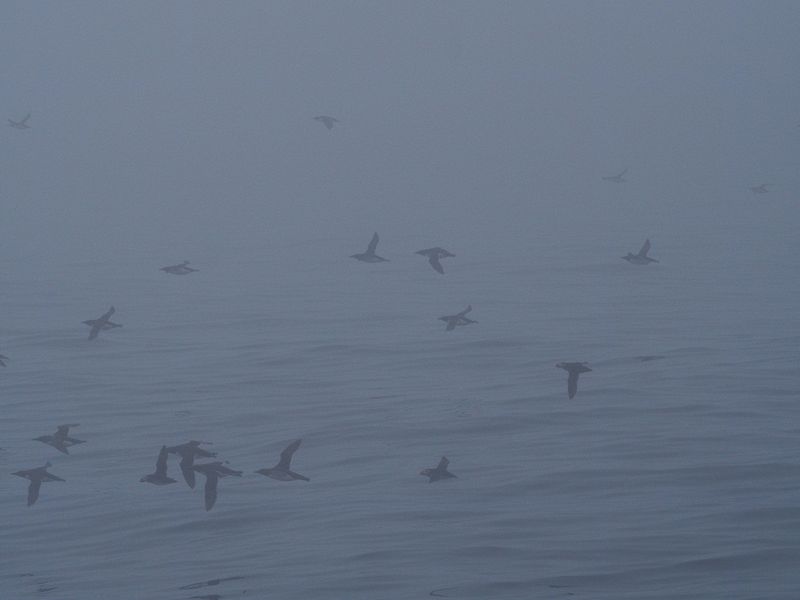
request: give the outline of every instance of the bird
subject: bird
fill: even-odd
[[[64,425],[58,425],[56,432],[52,435],[46,435],[34,438],[34,441],[40,441],[49,445],[55,448],[60,452],[64,454],[69,454],[67,448],[81,443],[85,443],[85,440],[77,439],[69,436],[69,428],[79,426],[79,424],[66,424]]]
[[[377,245],[379,241],[379,237],[377,233],[374,233],[366,251],[362,253],[351,255],[351,257],[363,262],[375,263],[376,262],[388,262],[388,260],[379,256],[375,253]]]
[[[65,480],[52,474],[47,471],[48,467],[52,466],[49,461],[43,466],[32,469],[19,471],[11,473],[22,478],[28,479],[30,482],[28,490],[27,506],[31,506],[38,500],[40,487],[42,482],[53,481],[65,481]]]
[[[330,130],[334,127],[334,123],[338,123],[340,121],[333,117],[323,115],[319,116],[312,117],[316,120],[321,122],[325,125],[328,130]]]
[[[15,121],[11,119],[8,119],[9,123],[9,126],[18,129],[28,129],[31,127],[27,123],[31,116],[31,113],[29,113],[20,121]]]
[[[292,457],[301,444],[302,440],[298,439],[289,444],[281,453],[279,462],[273,467],[260,469],[255,472],[277,480],[284,481],[301,480],[306,481],[310,481],[310,479],[302,475],[291,470],[290,465]]]
[[[115,309],[112,305],[109,310],[97,319],[83,321],[83,323],[90,326],[91,328],[88,339],[92,340],[96,338],[101,330],[109,330],[118,327],[122,327],[122,325],[110,321],[110,317],[114,314]]]
[[[187,266],[190,264],[189,261],[183,261],[181,264],[162,267],[160,270],[170,274],[179,275],[185,275],[193,272],[197,272],[199,270]]]
[[[453,478],[457,476],[448,471],[449,460],[443,456],[436,468],[427,468],[422,470],[419,474],[428,477],[430,483],[444,479]]]
[[[647,256],[651,246],[650,240],[647,239],[637,254],[633,254],[629,252],[626,256],[620,257],[623,259],[628,261],[629,263],[641,265],[648,264],[652,262],[658,263],[659,261]]]
[[[6,367],[6,362],[4,362],[9,360],[9,358],[8,357],[1,354],[0,355],[0,366],[5,367]]]
[[[452,315],[439,317],[438,320],[446,321],[446,331],[450,331],[454,329],[458,326],[464,326],[469,324],[478,323],[478,322],[465,316],[472,310],[472,306],[468,304],[468,307],[459,313]]]
[[[200,448],[200,444],[210,444],[207,442],[203,442],[194,440],[190,440],[189,442],[168,448],[166,452],[181,455],[180,468],[187,485],[194,490],[195,484],[195,472],[193,469],[194,460],[196,457],[207,458],[213,458],[218,455],[214,452],[208,451]]]
[[[444,274],[444,270],[441,264],[440,259],[447,257],[455,257],[455,255],[440,247],[436,247],[417,251],[416,253],[427,257],[430,264],[434,270],[441,274]]]
[[[219,478],[225,477],[229,475],[240,476],[242,472],[234,470],[224,466],[222,462],[214,462],[194,465],[192,469],[205,475],[206,479],[204,490],[205,510],[210,511],[213,507],[217,498],[217,486]]]
[[[762,184],[757,186],[753,186],[749,188],[753,194],[763,194],[768,193],[771,191],[767,187],[773,184]]]
[[[593,371],[587,366],[585,362],[563,362],[556,364],[556,367],[566,370],[568,373],[568,398],[573,399],[577,392],[577,386],[579,375],[582,373]]]
[[[615,183],[623,183],[627,181],[627,180],[623,178],[624,174],[629,170],[627,168],[623,170],[623,171],[616,175],[602,177],[603,180]]]
[[[155,472],[144,476],[140,480],[140,482],[146,482],[161,486],[177,482],[176,480],[167,476],[167,463],[168,453],[166,445],[162,445],[162,446],[157,459]]]

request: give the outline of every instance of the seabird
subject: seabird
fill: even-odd
[[[767,187],[773,184],[762,184],[757,186],[753,186],[749,188],[754,194],[763,194],[768,193],[771,191]]]
[[[429,477],[429,483],[449,478],[456,478],[456,476],[447,470],[449,464],[449,460],[443,456],[436,468],[427,468],[418,473],[423,476]]]
[[[290,465],[292,457],[295,452],[299,447],[302,441],[300,438],[294,441],[281,452],[279,461],[274,467],[270,468],[259,469],[256,472],[274,479],[282,481],[288,481],[297,480],[310,481],[310,479],[291,470]]]
[[[31,127],[27,123],[31,116],[31,113],[29,113],[20,121],[15,121],[11,119],[8,119],[10,126],[17,129],[28,129]]]
[[[40,487],[42,482],[53,481],[65,481],[65,480],[52,474],[47,472],[47,468],[53,465],[48,461],[44,466],[33,469],[18,471],[11,474],[30,480],[28,491],[27,505],[31,507],[38,499]]]
[[[360,261],[372,263],[379,262],[387,262],[388,260],[379,256],[375,252],[376,248],[379,241],[379,237],[377,233],[374,233],[366,251],[363,253],[351,255],[351,257]]]
[[[624,174],[627,172],[628,168],[623,170],[623,171],[616,175],[602,177],[603,180],[616,183],[623,183],[627,181],[627,180],[623,178]]]
[[[628,261],[629,263],[641,265],[648,264],[652,262],[658,263],[659,261],[651,258],[647,256],[651,246],[649,239],[647,239],[636,255],[629,252],[626,256],[620,257],[623,259]]]
[[[418,251],[416,253],[427,257],[430,264],[434,270],[441,274],[444,274],[444,270],[439,260],[446,257],[455,257],[455,255],[440,247],[435,247]]]
[[[450,331],[459,326],[464,326],[470,324],[477,323],[477,321],[468,318],[464,316],[473,310],[470,304],[468,307],[459,313],[452,315],[439,317],[438,320],[446,321],[446,331]]]
[[[192,469],[205,475],[206,479],[204,490],[205,510],[210,511],[213,507],[217,498],[217,487],[218,479],[229,475],[240,476],[242,472],[225,467],[222,462],[207,463],[194,465]]]
[[[192,440],[183,444],[167,448],[166,452],[181,455],[180,468],[186,482],[193,490],[195,486],[195,475],[193,467],[195,457],[208,458],[212,458],[217,456],[216,452],[211,452],[198,447],[202,444],[209,444],[211,443]]]
[[[64,454],[69,454],[67,448],[81,443],[85,443],[85,441],[68,436],[70,428],[79,426],[79,424],[65,424],[57,427],[57,431],[52,435],[47,435],[34,438],[34,441],[39,441],[52,446]]]
[[[110,309],[99,318],[91,320],[83,321],[83,323],[90,326],[91,330],[87,339],[92,340],[96,338],[101,330],[109,330],[123,325],[114,323],[109,320],[111,316],[115,313],[115,309],[112,305]]]
[[[316,120],[321,122],[325,125],[328,130],[330,130],[334,127],[334,123],[338,123],[339,121],[338,119],[328,116],[323,115],[319,116],[312,117]]]
[[[179,275],[185,275],[193,272],[197,272],[198,270],[187,266],[190,264],[189,261],[183,261],[181,264],[162,267],[160,270],[170,274]]]
[[[140,480],[140,482],[146,482],[161,486],[177,482],[176,480],[167,476],[167,463],[168,453],[166,445],[162,446],[157,459],[155,472],[144,476]]]
[[[5,356],[0,354],[0,366],[6,367],[6,362],[4,362],[9,360],[9,358]]]
[[[593,371],[586,364],[585,362],[564,362],[556,364],[556,367],[566,370],[568,373],[568,398],[573,399],[577,392],[577,384],[580,373],[583,373]]]

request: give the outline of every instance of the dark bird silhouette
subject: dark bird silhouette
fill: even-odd
[[[620,257],[632,264],[644,265],[653,262],[658,263],[658,260],[648,257],[648,253],[651,247],[650,239],[647,239],[637,254],[633,254],[629,252],[626,256]]]
[[[585,362],[564,362],[556,364],[556,367],[566,370],[568,373],[568,398],[573,399],[577,392],[577,385],[580,373],[583,373],[593,371],[586,364]]]
[[[616,175],[602,177],[603,180],[615,183],[623,183],[628,181],[623,177],[628,170],[626,167],[623,171]]]
[[[160,270],[170,274],[179,275],[185,275],[193,272],[197,272],[198,270],[187,266],[190,264],[189,261],[183,261],[181,264],[162,267]]]
[[[288,481],[297,480],[310,481],[310,479],[291,470],[290,465],[293,455],[300,445],[303,440],[297,439],[290,444],[281,452],[279,461],[273,468],[265,468],[257,470],[256,472],[271,478],[282,481]]]
[[[178,454],[181,457],[180,466],[181,471],[186,482],[193,490],[195,486],[195,472],[193,468],[195,458],[214,458],[218,454],[200,448],[200,445],[210,443],[193,440],[180,445],[166,448],[168,453]]]
[[[429,477],[429,483],[430,483],[444,479],[452,478],[456,478],[455,475],[448,471],[449,460],[443,456],[436,468],[425,468],[418,474]]]
[[[177,482],[176,480],[167,476],[167,464],[168,452],[166,446],[162,446],[157,459],[155,472],[144,476],[140,480],[140,482],[146,482],[161,486]]]
[[[18,129],[28,129],[31,127],[27,123],[31,116],[31,113],[29,113],[20,121],[15,121],[11,119],[8,119],[9,123],[9,126]]]
[[[34,441],[39,441],[47,444],[55,448],[60,452],[64,454],[69,454],[68,447],[86,442],[83,440],[77,439],[69,436],[69,428],[79,426],[79,424],[66,424],[58,426],[56,432],[52,435],[46,435],[34,438]]]
[[[441,274],[444,274],[444,270],[440,260],[447,257],[455,257],[455,255],[440,247],[435,247],[418,251],[416,253],[427,257],[430,264],[434,270]]]
[[[118,327],[122,327],[122,325],[110,321],[110,317],[114,314],[115,309],[112,305],[110,309],[99,318],[91,320],[83,321],[83,323],[91,327],[88,339],[92,340],[96,338],[101,330],[104,331]]]
[[[328,130],[331,130],[334,126],[334,124],[339,122],[339,120],[335,118],[328,116],[322,115],[320,116],[315,116],[314,119],[321,122],[325,125]]]
[[[5,367],[6,367],[6,362],[4,362],[9,360],[9,358],[5,356],[0,354],[0,366]]]
[[[768,193],[771,191],[767,187],[773,184],[760,184],[762,185],[754,186],[750,187],[751,192],[755,194],[763,194]]]
[[[379,262],[387,262],[387,259],[379,256],[375,253],[379,240],[378,234],[374,233],[366,251],[363,253],[351,255],[351,257],[360,261],[372,263]]]
[[[55,481],[65,481],[65,480],[52,474],[47,472],[47,468],[53,465],[49,461],[43,466],[32,469],[19,471],[13,473],[14,475],[30,480],[28,491],[27,505],[31,506],[38,500],[40,488],[42,482]]]
[[[210,511],[213,507],[217,498],[217,488],[219,479],[230,475],[241,476],[242,471],[237,471],[226,467],[220,462],[207,463],[194,465],[192,469],[205,475],[206,479],[204,490],[205,510]]]
[[[452,315],[439,317],[438,320],[446,321],[446,331],[452,331],[455,327],[478,323],[478,322],[467,317],[465,315],[472,311],[471,305],[468,305],[468,307],[459,313]]]

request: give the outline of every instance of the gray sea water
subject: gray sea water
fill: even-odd
[[[272,252],[192,256],[198,272],[182,278],[161,273],[163,253],[134,252],[117,260],[49,261],[23,268],[7,263],[3,282],[3,351],[11,360],[0,373],[3,414],[0,430],[1,589],[3,598],[120,599],[238,598],[327,599],[494,598],[689,599],[797,598],[800,588],[800,501],[797,280],[781,268],[763,268],[795,244],[787,233],[780,248],[762,248],[758,258],[737,233],[722,227],[655,238],[652,252],[662,263],[639,268],[618,258],[642,242],[604,235],[559,246],[557,232],[506,249],[487,243],[455,248],[442,277],[412,252],[422,246],[417,239],[385,234],[378,249],[393,262],[371,265],[346,258],[369,240],[320,239]],[[138,481],[152,471],[159,446],[204,439],[244,476],[220,480],[218,502],[211,512],[203,510],[202,481],[190,491],[170,457],[174,486],[156,487]],[[281,483],[252,472],[275,463],[280,452],[294,437],[303,439],[292,466],[312,481]],[[44,483],[37,505],[25,507],[26,482],[9,473],[45,463],[67,482]],[[31,438],[51,432],[60,423],[81,423],[73,435],[88,441],[65,456]],[[97,317],[114,303],[121,327],[89,343],[82,320]],[[574,400],[566,399],[566,374],[553,365],[572,359],[591,363]],[[447,332],[436,317],[459,311],[471,302],[477,324]],[[444,455],[458,478],[431,484],[417,473]]]

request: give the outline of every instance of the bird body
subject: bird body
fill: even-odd
[[[440,317],[437,319],[446,322],[446,331],[451,331],[458,326],[465,326],[471,324],[479,323],[465,316],[472,310],[471,304],[469,306],[458,314]]]
[[[444,270],[440,260],[447,257],[455,257],[455,255],[440,247],[434,247],[432,248],[424,249],[416,252],[416,253],[427,257],[430,265],[436,271],[441,274],[444,274]]]
[[[190,264],[189,261],[183,261],[181,264],[162,267],[160,270],[170,274],[179,275],[185,275],[193,272],[197,272],[199,270],[187,266]]]
[[[603,180],[615,183],[623,183],[627,181],[623,176],[624,176],[628,169],[627,168],[618,174],[610,176],[602,177]]]
[[[120,324],[114,323],[110,321],[110,317],[114,314],[115,309],[112,305],[110,309],[99,318],[91,320],[83,321],[83,323],[90,326],[91,328],[88,339],[91,340],[95,339],[98,335],[100,331],[108,330],[123,326]]]
[[[68,436],[70,428],[79,426],[79,424],[67,424],[58,426],[55,434],[42,436],[33,439],[36,441],[40,441],[49,445],[55,448],[60,452],[64,454],[69,454],[68,448],[74,445],[85,443],[85,441]]]
[[[329,131],[334,127],[334,124],[339,122],[339,120],[333,117],[323,115],[312,117],[316,120],[324,124]]]
[[[375,263],[378,262],[388,262],[386,258],[381,257],[376,254],[376,249],[379,241],[379,237],[377,233],[374,233],[366,251],[362,253],[351,255],[351,257],[363,262]]]
[[[158,456],[156,464],[156,469],[154,473],[143,476],[140,480],[140,482],[146,482],[161,486],[177,482],[176,480],[167,476],[167,464],[168,452],[166,446],[162,445],[161,449]]]
[[[31,113],[29,113],[20,121],[15,121],[11,119],[8,119],[9,122],[9,126],[18,129],[30,129],[30,127],[27,123],[31,116]]]
[[[768,193],[771,191],[767,187],[773,184],[762,184],[757,186],[753,186],[749,188],[754,194],[763,194]]]
[[[65,480],[52,474],[47,471],[48,467],[52,466],[49,461],[43,466],[32,469],[17,471],[12,474],[30,480],[28,491],[27,506],[31,506],[38,500],[40,488],[42,482],[57,481],[65,481]]]

